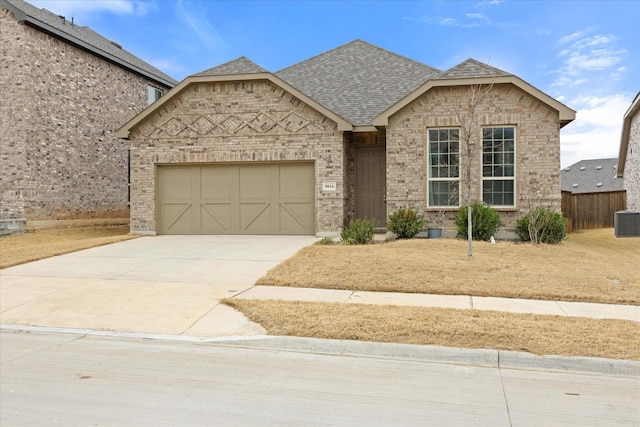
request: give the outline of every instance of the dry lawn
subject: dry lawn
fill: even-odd
[[[569,356],[598,357],[633,360],[640,360],[640,324],[632,321],[558,317],[554,316],[430,308],[361,305],[353,304],[272,301],[238,300],[232,299],[223,302],[241,311],[250,319],[262,325],[269,334],[337,339],[447,346],[466,348],[485,348],[528,352],[541,355],[546,354]]]
[[[415,239],[360,246],[336,245],[325,246],[316,245],[302,249],[298,254],[273,269],[257,283],[261,285],[290,286],[335,289],[485,296],[624,304],[640,304],[640,238],[615,238],[613,228],[572,233],[568,239],[557,245],[537,245],[500,241],[493,245],[485,242],[473,242],[473,257],[467,258],[467,241],[458,239]]]
[[[116,226],[67,227],[33,229],[23,233],[5,236],[0,236],[0,269],[28,262],[89,248],[131,239],[140,236],[129,235],[129,225],[118,225]]]

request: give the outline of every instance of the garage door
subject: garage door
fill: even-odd
[[[314,183],[314,169],[312,163],[288,163],[284,164],[169,166],[158,167],[158,214],[159,234],[264,234],[311,235],[315,234]]]

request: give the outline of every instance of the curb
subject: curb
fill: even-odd
[[[535,355],[530,353],[487,349],[472,349],[424,345],[401,344],[297,337],[260,335],[251,336],[203,337],[177,335],[140,333],[67,328],[0,324],[0,331],[79,335],[83,337],[106,337],[124,339],[147,340],[215,345],[219,346],[310,353],[388,359],[403,359],[409,361],[473,366],[502,369],[514,369],[544,371],[560,373],[577,373],[640,378],[640,361],[584,357],[573,357],[550,355]]]

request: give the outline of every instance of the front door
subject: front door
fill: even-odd
[[[356,149],[356,214],[357,218],[371,218],[376,219],[376,228],[386,228],[385,186],[386,184],[386,164],[385,160],[386,154],[384,146],[361,146]]]

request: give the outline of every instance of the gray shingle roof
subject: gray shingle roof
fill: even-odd
[[[0,0],[0,6],[4,7],[13,12],[17,20],[28,24],[82,48],[90,51],[95,54],[154,80],[167,86],[171,87],[177,84],[176,80],[105,38],[86,26],[79,26],[45,9],[39,9],[21,0]]]
[[[247,74],[268,72],[268,71],[243,56],[236,59],[220,65],[195,74],[195,76],[206,76],[236,74]]]
[[[453,67],[441,74],[438,78],[440,79],[463,78],[488,77],[507,76],[511,76],[511,74],[499,69],[469,58],[463,62]]]
[[[276,72],[275,75],[356,126],[371,125],[374,117],[409,94],[413,90],[428,80],[437,77],[441,71],[413,60],[359,40],[355,40],[351,42]]]
[[[609,192],[623,190],[623,179],[616,177],[617,158],[610,158],[608,159],[601,159],[583,160],[561,170],[561,190],[575,193]]]

